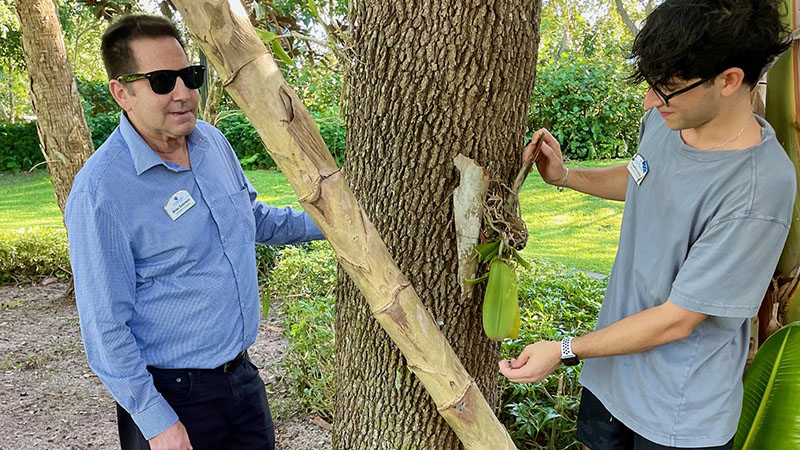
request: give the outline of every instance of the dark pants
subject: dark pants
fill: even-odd
[[[257,449],[274,450],[274,429],[266,397],[265,385],[258,374],[258,370],[249,360],[245,360],[239,366],[227,373],[219,370],[169,369],[147,368],[153,376],[155,386],[175,411],[187,431],[191,444],[195,450],[212,449]],[[127,411],[117,404],[119,433],[122,450],[150,450],[149,445]]]
[[[679,447],[670,447],[661,445],[648,440],[631,430],[611,414],[597,397],[584,387],[582,393],[578,418],[578,440],[591,450],[659,450],[676,449]],[[733,439],[728,443],[723,446],[695,448],[695,450],[732,450]]]

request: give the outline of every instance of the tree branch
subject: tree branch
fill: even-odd
[[[631,33],[634,38],[638,35],[639,29],[630,17],[622,1],[623,0],[615,0],[616,8],[621,18]],[[652,1],[648,4],[648,8],[652,8]]]

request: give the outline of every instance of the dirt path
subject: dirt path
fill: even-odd
[[[60,282],[45,286],[30,286],[24,287],[0,286],[0,410],[0,450],[55,449],[119,449],[113,400],[87,364],[81,341],[76,306],[60,304],[57,300],[66,286]],[[329,427],[319,418],[299,415],[282,384],[277,365],[286,347],[277,316],[280,307],[273,307],[270,317],[262,321],[256,343],[251,347],[250,355],[268,386],[268,394],[275,418],[277,449],[326,450],[332,448]]]

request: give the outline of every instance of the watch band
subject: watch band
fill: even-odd
[[[574,353],[572,349],[572,345],[573,337],[565,337],[561,342],[561,359],[563,364],[569,366],[573,366],[578,364],[581,360]]]

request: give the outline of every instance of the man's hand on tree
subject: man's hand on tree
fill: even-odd
[[[561,151],[560,145],[548,130],[544,129],[540,129],[534,133],[530,144],[523,150],[523,164],[527,163],[533,156],[534,150],[537,142],[541,136],[544,136],[544,141],[536,158],[535,163],[538,171],[543,180],[549,184],[559,186],[563,185],[566,172]]]

